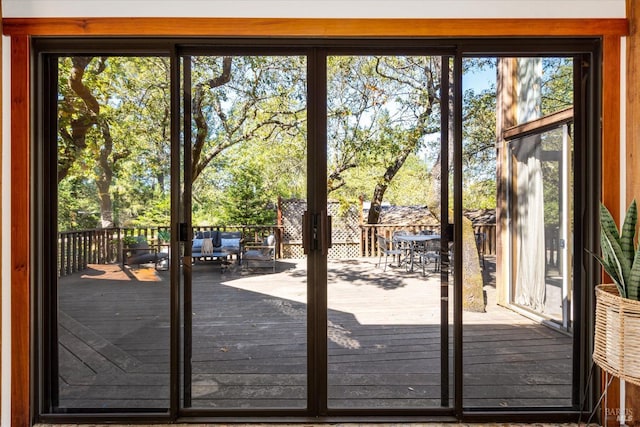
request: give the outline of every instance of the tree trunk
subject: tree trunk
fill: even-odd
[[[381,208],[384,195],[388,186],[389,185],[380,183],[375,186],[374,193],[371,203],[370,210],[369,208],[367,223],[370,224],[378,224],[381,212]]]
[[[463,262],[462,269],[463,269],[462,276],[463,288],[462,292],[463,298],[463,310],[475,312],[485,312],[485,302],[483,286],[483,278],[473,225],[470,219],[463,217],[462,232],[462,257]]]
[[[111,158],[113,149],[113,140],[110,133],[109,125],[104,121],[101,125],[104,143],[99,153],[99,162],[101,171],[98,175],[96,182],[100,203],[101,228],[108,228],[114,226],[113,213],[113,205],[110,191],[113,178],[113,165],[116,161]]]
[[[86,136],[90,128],[96,124],[96,118],[91,116],[81,115],[78,119],[72,120],[70,124],[71,128],[70,135],[66,128],[60,128],[60,136],[63,142],[59,148],[58,161],[57,182],[60,183],[68,174],[70,170],[79,157],[82,152],[87,147],[86,140]]]
[[[113,215],[113,206],[111,197],[110,192],[110,183],[105,179],[98,179],[96,183],[98,190],[99,199],[100,205],[100,221],[99,228],[109,228],[114,226]]]
[[[432,68],[425,70],[427,86],[423,94],[425,96],[424,101],[425,110],[420,113],[416,119],[416,124],[414,128],[403,137],[406,138],[406,145],[402,149],[391,165],[387,168],[380,182],[376,187],[374,191],[374,195],[368,215],[368,224],[375,224],[379,222],[383,197],[389,184],[403,165],[410,154],[416,150],[420,143],[421,138],[427,135],[429,127],[429,119],[433,111],[433,107],[437,99],[438,85],[432,77]],[[381,71],[380,66],[380,58],[377,58],[376,72],[382,77],[392,80],[398,81],[397,77],[390,76]],[[439,70],[441,65],[438,61],[430,65]],[[403,83],[411,86],[410,81],[406,80]]]
[[[64,128],[60,128],[60,136],[64,143],[62,147],[62,151],[59,155],[57,179],[59,184],[67,175],[69,171],[80,155],[86,147],[86,136],[90,128],[95,125],[100,111],[100,106],[96,99],[90,92],[83,82],[84,73],[86,68],[92,59],[92,57],[73,57],[69,76],[67,80],[69,87],[83,100],[86,110],[82,111],[73,111],[78,114],[78,118],[71,121],[71,134]],[[68,110],[73,109],[66,101],[61,108]]]
[[[387,168],[382,178],[381,182],[378,183],[375,188],[368,215],[368,224],[378,224],[381,212],[383,198],[390,182],[391,182],[402,166],[411,152],[412,152],[414,147],[410,146],[409,148],[405,148],[398,156],[395,160],[392,165]]]
[[[231,75],[232,57],[223,57],[223,68],[221,74],[214,79],[209,80],[206,84],[201,84],[194,87],[195,91],[192,104],[193,116],[193,120],[196,127],[195,139],[192,146],[192,172],[191,181],[193,183],[212,159],[212,156],[202,159],[202,152],[207,139],[209,129],[204,111],[202,105],[205,91],[214,89],[228,83],[231,79]]]

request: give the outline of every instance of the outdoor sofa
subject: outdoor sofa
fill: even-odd
[[[192,259],[201,261],[212,260],[234,256],[237,264],[241,264],[242,246],[242,232],[238,231],[224,231],[213,230],[209,231],[196,231],[192,244]]]

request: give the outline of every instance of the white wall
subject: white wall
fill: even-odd
[[[398,18],[625,18],[625,0],[2,0],[3,17],[264,17]],[[10,47],[4,37],[3,56],[3,116],[2,173],[3,177],[2,194],[2,228],[3,232],[2,251],[2,358],[2,411],[1,426],[10,426],[10,407],[9,372],[10,360],[10,221],[10,207],[9,200],[10,176],[9,149],[10,110],[8,101],[10,72],[8,57]],[[624,60],[620,70],[625,70]]]
[[[510,18],[527,17],[550,18],[600,18],[607,17],[618,18],[625,17],[625,0],[2,0],[3,16],[8,17],[137,17],[146,16],[167,17],[361,17],[374,17],[389,18],[393,17],[420,18]]]

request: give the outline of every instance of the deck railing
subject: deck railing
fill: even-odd
[[[440,234],[440,227],[437,225],[396,224],[365,224],[360,226],[362,230],[361,249],[361,256],[368,257],[380,255],[379,249],[377,245],[376,235],[379,234],[391,239],[395,231],[406,230],[415,234],[419,233],[424,230],[430,231],[436,234]],[[481,235],[482,239],[477,240],[479,247],[483,254],[488,255],[496,255],[496,228],[495,224],[477,224],[473,226],[476,235]]]
[[[58,273],[60,277],[68,275],[86,269],[88,264],[101,264],[121,262],[125,238],[130,237],[143,236],[150,242],[159,242],[159,232],[168,231],[168,227],[155,227],[133,228],[112,227],[111,228],[71,231],[60,232],[58,236]]]
[[[60,277],[84,270],[90,264],[122,263],[125,248],[125,240],[129,237],[143,236],[149,243],[151,247],[155,247],[159,250],[168,245],[167,237],[169,233],[169,226],[157,227],[119,227],[100,229],[60,232],[58,240],[58,273]],[[407,230],[414,233],[418,233],[424,230],[429,230],[440,234],[439,226],[403,224],[383,224],[367,225],[361,225],[362,236],[360,243],[360,256],[369,257],[379,256],[379,249],[376,242],[376,233],[391,237],[396,230]],[[276,257],[282,257],[285,252],[284,247],[288,242],[283,242],[283,227],[277,226],[237,225],[239,226],[199,226],[193,228],[193,232],[214,230],[223,231],[241,231],[245,241],[260,241],[271,233],[277,237],[278,244]],[[476,233],[482,233],[484,238],[480,244],[484,254],[496,254],[496,231],[494,224],[482,224],[473,226]]]
[[[58,237],[58,264],[57,269],[59,277],[85,270],[89,264],[122,263],[126,246],[124,242],[130,237],[143,236],[150,245],[160,251],[163,246],[168,246],[169,226],[159,226],[157,227],[115,227],[109,228],[59,232]],[[270,234],[276,235],[279,246],[277,250],[277,256],[282,255],[282,227],[276,226],[248,225],[240,226],[226,226],[194,227],[193,232],[210,230],[229,231],[241,231],[245,241],[260,241]]]
[[[111,229],[102,229],[100,230],[86,230],[63,232],[59,233],[58,242],[58,275],[63,276],[86,269],[88,263],[104,263],[113,257],[114,249],[112,243],[113,238]]]

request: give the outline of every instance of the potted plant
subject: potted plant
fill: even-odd
[[[122,238],[123,248],[125,252],[129,252],[137,250],[142,245],[147,242],[145,236],[137,235],[127,235]]]
[[[122,238],[122,241],[125,248],[129,248],[130,247],[138,244],[147,240],[143,237],[145,236],[139,236],[127,235]]]
[[[129,258],[139,253],[143,249],[148,251],[148,244],[145,236],[141,235],[126,235],[122,237],[123,251],[123,261],[125,261]]]
[[[636,201],[634,199],[627,210],[622,228],[619,233],[612,215],[603,204],[600,208],[601,243],[602,258],[597,257],[606,272],[611,278],[614,284],[601,284],[596,287],[596,323],[594,345],[594,361],[603,369],[613,375],[630,382],[640,385],[640,303],[639,299],[640,287],[640,251],[637,247],[636,240],[637,219],[638,214]]]

